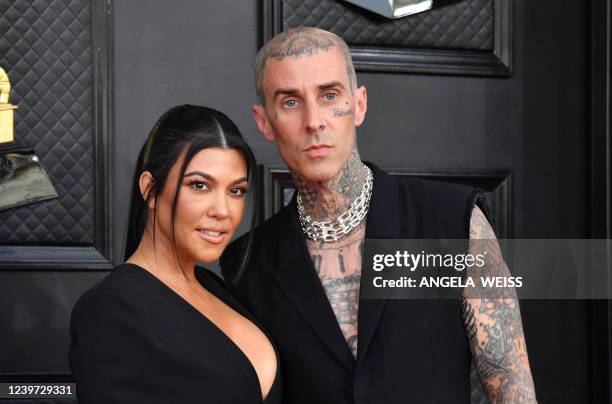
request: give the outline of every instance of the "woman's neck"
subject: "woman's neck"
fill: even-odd
[[[191,258],[181,257],[176,253],[171,241],[161,235],[158,229],[155,239],[153,241],[152,231],[146,229],[137,249],[127,261],[128,262],[144,268],[166,283],[175,284],[179,283],[196,281],[195,274],[195,260]]]

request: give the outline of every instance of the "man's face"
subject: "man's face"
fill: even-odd
[[[362,124],[365,115],[367,102],[365,86],[351,90],[351,84],[341,52],[335,47],[326,51],[322,50],[309,56],[304,54],[298,58],[290,56],[279,60],[270,57],[266,63],[263,80],[263,89],[266,101],[265,107],[254,105],[253,113],[260,130],[268,140],[275,141],[280,155],[293,173],[303,180],[311,182],[327,181],[337,176],[347,162],[355,143],[356,127]]]

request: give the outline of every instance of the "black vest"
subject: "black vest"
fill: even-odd
[[[358,319],[358,352],[356,361],[350,352],[311,260],[301,231],[294,198],[293,202],[255,229],[250,261],[242,277],[232,288],[233,292],[270,333],[279,348],[283,378],[283,403],[375,404],[400,403],[470,403],[470,351],[462,319],[460,300],[360,300]],[[469,238],[469,222],[477,195],[476,190],[464,186],[410,178],[392,177],[371,164],[374,176],[374,185],[366,226],[366,238],[390,239],[407,238]],[[228,247],[221,260],[223,274],[228,280],[234,274],[240,261],[241,247],[246,239],[244,235]]]

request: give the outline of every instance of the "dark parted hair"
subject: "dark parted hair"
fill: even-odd
[[[256,160],[250,148],[243,138],[237,126],[223,113],[207,107],[190,105],[180,105],[172,108],[164,113],[154,125],[139,155],[133,181],[127,239],[125,249],[126,261],[137,249],[147,224],[148,203],[151,197],[162,193],[167,182],[170,171],[183,154],[184,158],[180,168],[171,211],[173,245],[176,252],[175,225],[176,209],[182,182],[181,180],[189,163],[198,152],[207,148],[235,149],[241,153],[247,165],[247,180],[248,184],[247,205],[251,207],[251,230],[242,252],[241,268],[236,274],[236,280],[240,277],[248,261],[252,239],[253,230],[256,224],[257,211],[256,200]],[[144,171],[149,171],[154,179],[145,192],[146,200],[142,196],[139,185],[139,178]],[[156,217],[155,213],[153,227],[154,231]],[[156,207],[157,197],[154,202]]]

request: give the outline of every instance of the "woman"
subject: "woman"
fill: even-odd
[[[254,190],[255,161],[251,151],[233,122],[222,113],[205,107],[184,105],[169,110],[156,123],[141,153],[135,177],[126,254],[127,261],[81,297],[72,312],[70,363],[77,385],[77,393],[80,404],[105,403],[279,403],[280,386],[277,355],[269,340],[252,318],[225,290],[221,281],[212,272],[195,267],[196,262],[210,263],[218,259],[241,221],[247,193]]]

